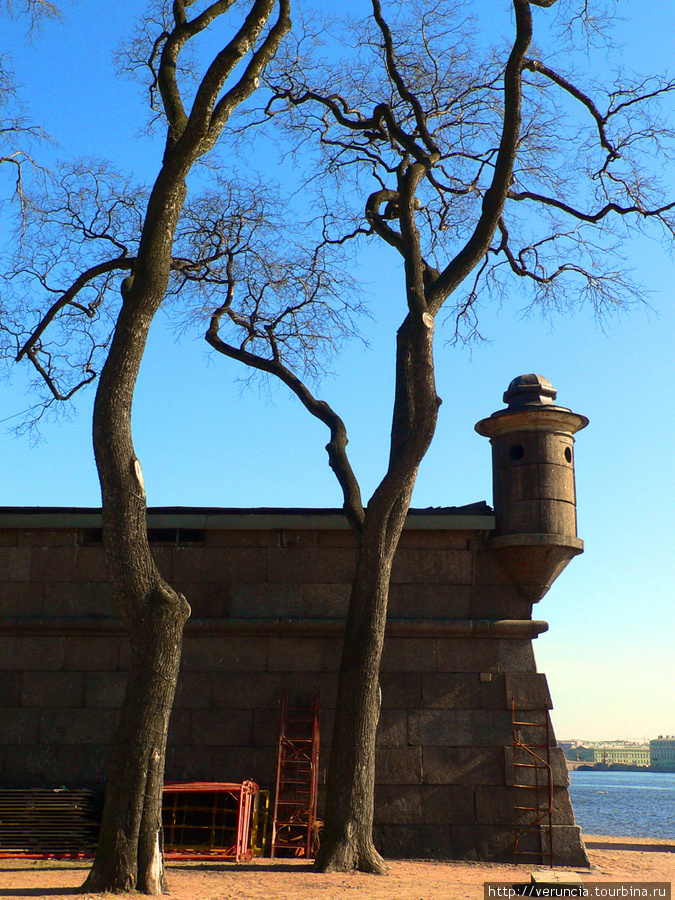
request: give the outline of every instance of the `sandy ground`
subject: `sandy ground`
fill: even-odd
[[[259,859],[243,864],[210,861],[169,863],[169,894],[175,900],[328,900],[477,900],[483,897],[483,884],[487,881],[514,883],[529,882],[532,866],[452,862],[392,861],[388,875],[382,877],[359,874],[315,874],[304,861],[274,861]],[[588,836],[586,840],[592,869],[555,869],[560,873],[579,873],[584,881],[635,882],[672,882],[675,874],[675,842]],[[77,888],[84,880],[88,867],[87,861],[0,859],[0,898],[20,899],[30,897],[64,900],[79,900],[90,895],[77,894]]]

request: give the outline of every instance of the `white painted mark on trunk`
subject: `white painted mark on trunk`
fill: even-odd
[[[134,473],[139,484],[141,488],[141,490],[145,490],[144,484],[144,480],[141,465],[139,460],[135,457],[133,465]]]

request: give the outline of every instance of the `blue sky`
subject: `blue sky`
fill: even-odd
[[[588,416],[591,425],[578,435],[576,456],[580,535],[586,543],[586,553],[572,562],[534,613],[551,627],[535,644],[539,668],[548,674],[555,706],[553,721],[559,737],[641,739],[675,731],[673,704],[673,512],[675,505],[672,471],[675,319],[673,259],[659,244],[643,239],[626,249],[639,277],[650,288],[650,307],[610,321],[601,330],[586,312],[549,321],[523,316],[517,283],[503,307],[486,311],[480,325],[490,341],[471,350],[449,347],[440,328],[436,345],[438,391],[443,400],[436,439],[422,467],[413,500],[416,507],[454,505],[491,498],[490,444],[473,431],[474,423],[502,406],[501,395],[514,375],[535,371],[558,387],[560,403]],[[263,393],[236,383],[243,373],[235,363],[209,354],[203,340],[184,336],[179,344],[162,314],[154,324],[133,407],[135,444],[142,461],[149,505],[269,506],[340,506],[339,488],[325,461],[326,431],[280,386]],[[119,169],[145,181],[153,177],[162,143],[140,135],[145,115],[138,87],[113,75],[112,53],[144,5],[130,0],[112,3],[66,4],[62,23],[48,23],[29,45],[21,22],[4,24],[3,51],[10,53],[28,112],[56,139],[61,157],[80,154],[113,160]],[[347,422],[353,463],[367,495],[377,484],[386,461],[392,397],[394,333],[402,314],[400,273],[393,255],[380,248],[361,264],[376,318],[368,330],[370,350],[354,344],[338,360],[320,390]],[[100,499],[90,442],[91,391],[78,399],[74,421],[44,427],[40,445],[11,436],[12,417],[30,405],[23,373],[18,367],[0,395],[0,434],[0,505],[99,505]],[[668,1],[651,0],[649,17],[637,0],[620,4],[625,21],[617,26],[623,65],[651,73],[668,69],[675,12]],[[537,22],[544,27],[545,12],[537,11]]]

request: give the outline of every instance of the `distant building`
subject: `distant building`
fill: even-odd
[[[643,744],[623,744],[611,742],[613,743],[596,748],[593,750],[595,762],[603,763],[609,765],[618,763],[628,765],[644,767],[649,767],[651,762],[650,751],[650,746]]]
[[[675,772],[675,736],[670,735],[662,736],[650,741],[651,765],[653,769],[670,772]]]
[[[593,749],[584,746],[576,741],[571,742],[561,742],[566,758],[571,761],[579,761],[592,763],[595,762],[595,753]]]

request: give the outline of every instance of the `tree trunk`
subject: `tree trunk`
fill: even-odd
[[[384,640],[391,569],[408,510],[419,465],[434,435],[439,401],[435,389],[433,365],[433,321],[431,317],[410,315],[399,331],[397,343],[397,380],[392,432],[392,447],[388,471],[367,507],[363,526],[359,534],[357,567],[349,605],[341,662],[327,786],[324,830],[315,866],[320,871],[351,871],[355,869],[378,874],[386,872],[386,865],[373,845],[375,747],[380,708],[379,671]]]
[[[135,386],[152,320],[165,295],[169,277],[173,237],[186,192],[183,170],[163,167],[150,198],[143,233],[130,287],[123,291],[123,301],[106,362],[101,373],[94,408],[93,444],[102,493],[104,547],[109,582],[129,632],[132,650],[131,671],[108,767],[103,821],[93,867],[81,890],[114,892],[136,890],[155,895],[165,891],[161,813],[165,753],[169,720],[180,663],[183,627],[190,613],[189,603],[162,578],[151,555],[147,536],[145,491],[141,467],[134,450],[131,429],[131,413]]]
[[[150,894],[161,894],[167,887],[164,869],[161,812],[165,753],[169,720],[180,663],[183,628],[189,609],[175,592],[158,587],[147,603],[147,627],[132,636],[132,665],[120,718],[113,741],[108,769],[104,813],[95,861],[82,890],[100,892],[137,890]]]
[[[395,550],[400,532],[385,536],[382,527],[372,528],[367,521],[360,542],[356,574],[352,589],[340,669],[326,798],[325,824],[315,867],[322,872],[359,870],[379,874],[385,873],[387,867],[374,846],[372,836],[374,809],[375,742],[380,710],[379,670],[384,640],[390,575]]]

